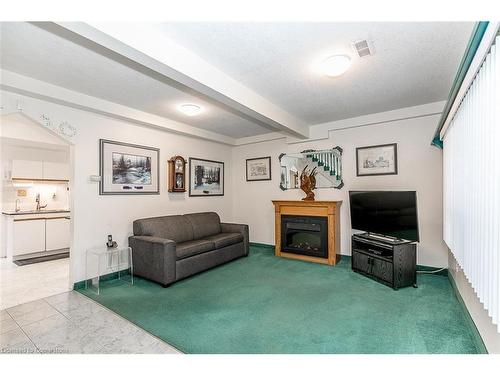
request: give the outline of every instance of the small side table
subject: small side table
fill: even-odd
[[[93,289],[99,296],[100,292],[100,280],[102,276],[115,272],[118,274],[118,278],[133,284],[133,268],[132,251],[130,247],[118,247],[114,248],[100,247],[102,248],[89,249],[86,253],[86,289]],[[130,270],[130,278],[126,277],[122,278],[122,272],[126,270]]]

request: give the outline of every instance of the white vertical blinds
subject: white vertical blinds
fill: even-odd
[[[443,166],[444,170],[444,239],[482,303],[500,332],[500,185],[500,59],[498,52],[500,37],[498,36],[460,105],[444,136]]]

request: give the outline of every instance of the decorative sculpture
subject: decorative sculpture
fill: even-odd
[[[316,179],[315,177],[317,173],[316,166],[309,172],[307,170],[309,165],[306,165],[302,171],[300,177],[300,188],[306,193],[306,197],[301,200],[310,201],[314,201],[315,195],[313,191],[316,187]]]

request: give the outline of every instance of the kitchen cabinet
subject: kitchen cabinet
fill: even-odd
[[[62,249],[69,248],[70,244],[70,222],[69,218],[47,218],[46,221],[45,231],[46,237],[46,245],[45,247],[46,251],[57,250]]]
[[[45,251],[45,218],[41,219],[20,219],[14,221],[13,230],[13,255],[15,256],[38,252],[41,252]]]
[[[43,179],[50,180],[69,180],[70,170],[68,163],[63,163],[43,161],[17,160],[12,160],[12,178],[16,179],[34,179],[39,180]]]
[[[43,164],[41,161],[21,160],[12,160],[12,173],[11,178],[31,179],[43,179]]]
[[[48,162],[44,161],[43,164],[43,179],[60,180],[69,180],[70,171],[69,168],[69,164],[65,163]]]
[[[30,254],[34,256],[40,256],[44,252],[48,252],[56,250],[68,249],[70,245],[70,221],[69,217],[53,216],[46,216],[38,218],[33,215],[29,215],[32,217],[26,218],[15,218],[12,222],[12,238],[12,256],[16,257],[21,256],[25,257]]]

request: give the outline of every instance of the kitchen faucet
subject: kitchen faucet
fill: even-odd
[[[40,205],[40,195],[38,192],[36,195],[36,203],[37,203],[36,207],[36,211],[39,211],[44,208],[47,207],[47,204],[43,205]]]

